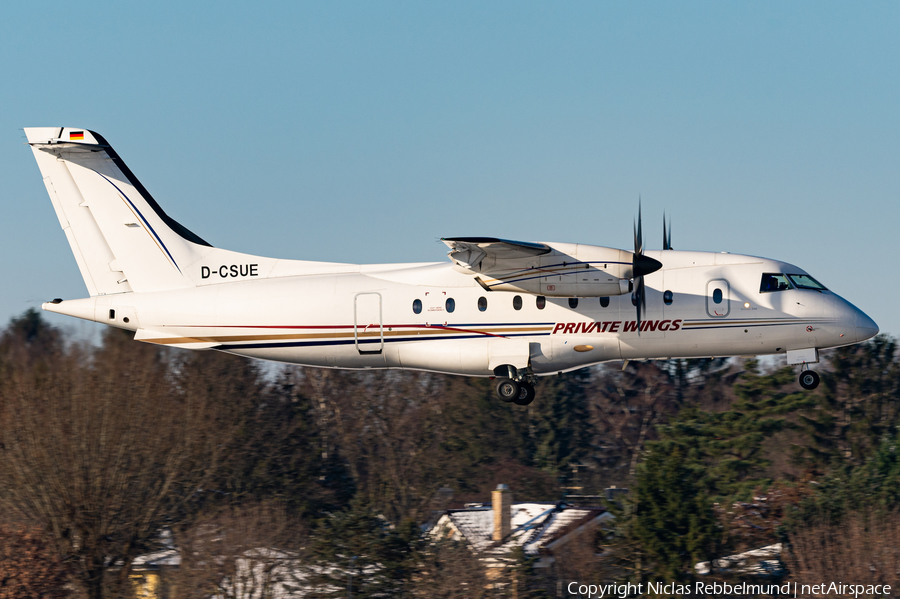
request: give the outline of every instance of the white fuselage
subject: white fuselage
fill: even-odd
[[[497,367],[507,363],[530,368],[535,375],[554,374],[606,361],[778,354],[793,350],[830,348],[858,342],[877,334],[877,326],[863,312],[832,292],[803,289],[760,292],[762,273],[804,274],[804,270],[782,262],[735,254],[670,250],[646,253],[664,264],[662,269],[646,276],[647,300],[639,334],[631,294],[579,298],[573,308],[574,299],[501,291],[487,292],[472,276],[447,263],[356,266],[340,264],[331,269],[318,264],[315,273],[230,281],[177,290],[109,295],[45,305],[47,309],[137,331],[136,339],[178,347],[220,350],[249,357],[320,367],[349,368],[407,368],[473,376],[493,376]],[[671,291],[671,303],[664,301],[665,291]]]
[[[534,398],[533,378],[607,361],[772,354],[786,353],[789,365],[817,362],[817,349],[853,344],[876,335],[878,328],[865,314],[789,263],[724,253],[673,251],[644,252],[639,214],[635,229],[635,252],[583,244],[504,240],[490,237],[444,237],[450,263],[363,266],[259,257],[216,248],[167,215],[100,133],[69,127],[40,127],[24,129],[48,194],[91,297],[44,303],[44,309],[135,331],[136,340],[189,349],[213,349],[256,358],[323,367],[346,368],[407,368],[465,375],[500,377],[500,398],[526,405]],[[801,376],[801,384],[814,389],[818,375]],[[671,235],[665,234],[662,247],[669,248]]]

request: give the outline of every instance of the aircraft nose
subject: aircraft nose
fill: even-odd
[[[856,327],[857,331],[857,337],[858,341],[863,341],[871,338],[875,336],[879,333],[879,328],[875,322],[867,315],[861,311],[858,310]]]

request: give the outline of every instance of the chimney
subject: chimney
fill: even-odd
[[[498,484],[497,489],[492,492],[493,514],[493,541],[500,541],[507,537],[511,532],[511,516],[512,496],[506,484]]]

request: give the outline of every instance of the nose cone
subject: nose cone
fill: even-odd
[[[838,346],[862,342],[872,338],[879,333],[879,327],[872,319],[861,310],[846,300],[836,295],[832,295],[833,301],[833,314],[836,319],[836,327],[834,331],[838,336]]]
[[[873,337],[879,333],[879,328],[875,322],[867,315],[861,311],[858,311],[856,328],[858,341],[864,341]]]

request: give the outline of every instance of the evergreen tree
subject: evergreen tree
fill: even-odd
[[[206,501],[240,504],[248,500],[258,501],[277,500],[301,516],[315,517],[321,512],[341,509],[353,495],[355,487],[340,456],[330,446],[311,398],[303,392],[301,374],[298,369],[288,369],[277,373],[276,381],[266,381],[256,362],[216,352],[203,352],[189,355],[182,369],[181,377],[192,379],[193,388],[202,387],[204,393],[214,393],[230,406],[230,418],[240,422],[237,434],[228,440],[227,461],[221,465],[211,489],[215,491]]]
[[[0,343],[8,343],[14,340],[20,340],[32,346],[36,346],[40,349],[47,350],[57,345],[61,338],[59,331],[45,321],[40,312],[33,308],[28,308],[21,316],[12,318],[6,330],[3,334]]]
[[[681,581],[692,579],[694,563],[713,558],[719,542],[720,533],[708,497],[696,483],[702,466],[689,460],[678,447],[668,452],[660,443],[651,449],[647,458],[638,469],[637,482],[637,503],[631,532],[640,544],[640,551],[645,561],[639,570],[649,569],[654,580]]]
[[[557,377],[548,377],[541,382],[539,389],[540,397],[524,410],[519,410],[528,421],[532,455],[529,461],[539,468],[562,480],[570,477],[571,465],[579,465],[590,456],[592,428],[589,418],[588,391],[592,377],[590,369],[586,368]]]
[[[751,360],[746,363],[746,370],[733,389],[737,398],[728,410],[717,412],[708,412],[696,407],[683,408],[668,424],[658,427],[661,446],[672,452],[676,448],[689,459],[705,466],[698,476],[701,486],[712,496],[722,500],[749,496],[754,488],[769,485],[769,456],[775,446],[781,452],[791,447],[782,447],[785,441],[776,435],[783,431],[802,431],[806,422],[796,417],[799,412],[813,410],[817,403],[814,395],[796,388],[792,370],[784,368],[768,374],[760,374],[756,361]],[[790,442],[796,444],[798,440],[795,434]]]
[[[880,439],[887,434],[892,434],[900,422],[900,368],[896,360],[897,344],[895,340],[884,335],[880,335],[864,343],[836,349],[827,354],[828,370],[822,373],[822,409],[832,416],[820,432],[821,439],[832,449],[831,454],[860,464],[878,450]]]
[[[59,330],[48,324],[37,310],[30,308],[20,316],[12,318],[7,327],[0,335],[0,385],[9,377],[13,369],[23,370],[31,368],[36,376],[42,376],[50,367],[50,362],[59,355],[63,348],[63,338]]]
[[[414,523],[407,521],[395,527],[360,502],[355,500],[349,509],[317,520],[308,550],[309,565],[304,568],[304,579],[295,581],[299,585],[312,587],[308,596],[317,598],[346,597],[351,590],[353,597],[403,597],[411,588],[416,567],[416,556],[421,540],[419,529]]]
[[[844,460],[836,459],[831,470],[817,481],[814,493],[803,500],[787,523],[787,528],[792,530],[824,521],[832,523],[838,522],[850,513],[857,512],[866,516],[877,513],[883,516],[900,510],[900,438],[899,434],[882,439],[874,455],[858,466]]]

